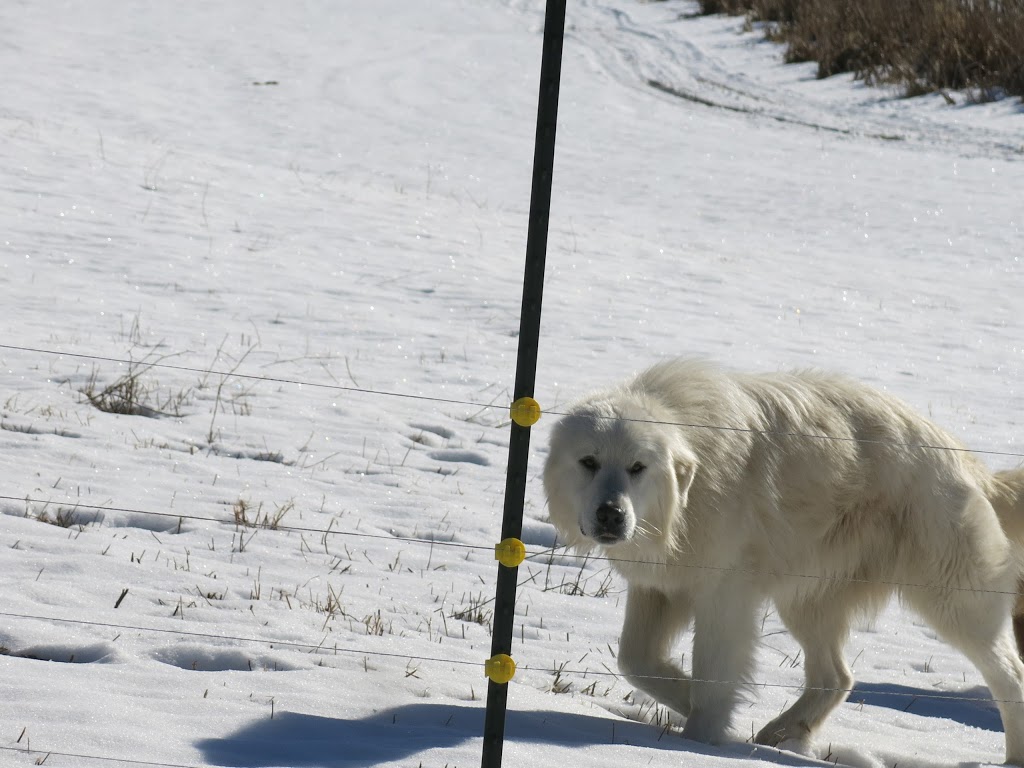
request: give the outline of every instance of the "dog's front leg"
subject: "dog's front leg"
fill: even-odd
[[[690,712],[690,695],[689,680],[680,666],[669,660],[672,647],[679,634],[688,624],[692,615],[691,602],[688,596],[680,595],[667,596],[659,591],[631,586],[628,591],[626,610],[618,658],[619,668],[629,682],[661,704],[685,716]]]
[[[717,587],[701,597],[695,608],[694,645],[692,658],[691,709],[683,731],[683,737],[707,743],[719,743],[726,739],[734,710],[752,667],[756,633],[755,609],[759,601],[751,584],[739,574],[735,573],[723,579]]]

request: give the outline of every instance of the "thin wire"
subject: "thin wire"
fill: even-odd
[[[0,617],[35,620],[124,630],[224,640],[256,644],[265,644],[274,647],[288,647],[308,650],[313,653],[336,654],[342,653],[356,655],[418,660],[432,662],[479,666],[480,662],[430,657],[420,657],[412,655],[333,646],[325,646],[323,640],[320,644],[302,643],[290,641],[266,639],[198,632],[194,631],[149,627],[85,620],[73,619],[6,612],[0,612]]]
[[[334,654],[345,653],[355,655],[402,659],[436,663],[476,666],[481,666],[481,662],[393,653],[360,649],[332,647],[303,643],[159,628],[5,612],[0,612],[0,617],[35,620],[56,623],[64,623],[113,629],[207,638],[274,646],[308,649],[316,653]],[[760,681],[731,681],[694,678],[684,676],[630,675],[634,678],[654,680],[693,682],[715,685],[740,686],[752,688],[776,688],[792,690],[808,690],[852,694],[858,691],[854,688],[840,688],[809,686],[800,684],[772,683]],[[870,695],[903,698],[935,699],[1016,704],[1024,704],[1021,700],[999,700],[989,697],[969,697],[953,694],[936,694],[889,691],[873,691]],[[618,680],[626,679],[624,675],[610,671],[567,669],[554,666],[550,668],[527,665],[517,665],[518,670],[555,674],[574,674],[585,678],[589,676],[613,677]]]
[[[763,689],[776,688],[798,690],[843,693],[850,695],[858,693],[857,688],[838,688],[752,681],[742,682],[704,679],[685,676],[630,675],[632,678],[681,682],[699,683]],[[885,696],[901,698],[951,700],[973,702],[986,702],[1016,704],[1024,704],[1022,700],[998,700],[991,697],[972,697],[955,694],[938,694],[889,691],[871,691],[870,696]],[[607,671],[567,669],[557,667],[539,667],[519,665],[517,669],[554,674],[575,674],[583,677],[594,676],[612,677],[619,680],[625,679],[624,674]]]
[[[591,560],[597,562],[623,563],[685,568],[726,572],[744,573],[748,575],[808,579],[835,582],[869,584],[918,589],[931,589],[952,592],[967,592],[985,594],[1017,595],[1018,591],[996,590],[933,584],[921,584],[880,579],[875,580],[846,576],[832,576],[812,574],[791,573],[782,571],[761,571],[753,569],[702,564],[658,562],[569,553],[558,554],[559,557]],[[546,554],[542,552],[535,555],[528,555],[527,559]]]
[[[396,398],[488,409],[507,410],[509,406],[497,404],[403,393],[280,377],[261,376],[230,371],[224,371],[140,360],[133,360],[82,353],[64,352],[34,347],[0,344],[0,349],[74,358],[103,362],[159,368],[193,373],[300,386]],[[766,437],[785,437],[865,444],[890,445],[908,448],[938,450],[1017,458],[1024,458],[1024,452],[1001,451],[971,448],[959,446],[946,446],[852,437],[840,437],[802,432],[763,430],[752,428],[630,418],[610,416],[602,416],[597,418],[634,423],[644,423],[715,431],[736,432],[759,435]],[[557,416],[571,415],[567,411],[545,410],[546,414]]]
[[[715,431],[734,432],[759,435],[765,437],[787,437],[820,440],[824,441],[879,445],[888,445],[916,449],[926,449],[1020,458],[1024,458],[1024,453],[976,449],[960,446],[947,446],[853,437],[840,437],[828,435],[787,431],[766,430],[744,427],[735,427],[668,421],[588,414],[597,419],[635,423],[672,426]],[[572,415],[568,412],[558,411],[546,411],[546,413],[563,416]]]
[[[725,572],[741,573],[754,576],[806,579],[842,583],[875,584],[894,588],[929,589],[950,592],[967,592],[981,594],[1017,595],[1018,591],[987,589],[946,585],[910,583],[881,579],[868,579],[849,576],[833,576],[775,571],[761,571],[753,569],[692,563],[669,563],[564,552],[556,554],[556,548],[548,548],[537,552],[527,552],[525,559],[535,561],[546,556],[597,562],[637,564]],[[268,527],[263,529],[353,537],[470,550],[493,552],[495,547],[434,539],[427,539],[386,534],[377,534],[328,528],[324,529],[277,524],[276,528]],[[76,502],[70,509],[74,510],[79,508],[217,523],[259,530],[261,526],[207,517],[120,507],[110,507]],[[0,500],[37,504],[47,506],[60,504],[51,500],[0,495]]]
[[[381,540],[406,542],[416,544],[434,545],[465,549],[493,551],[493,546],[476,545],[437,539],[428,539],[387,534],[375,534],[363,532],[326,529],[278,524],[264,526],[258,523],[245,524],[230,520],[193,515],[119,507],[112,507],[76,502],[68,508],[72,511],[79,508],[122,513],[147,515],[177,519],[207,522],[246,528],[332,535],[349,536]],[[68,506],[59,502],[28,497],[17,497],[6,495],[0,495],[0,500],[46,505]]]
[[[194,764],[183,764],[111,757],[53,751],[54,750],[22,748],[7,746],[0,746],[0,750],[15,752],[28,755],[45,755],[41,760],[46,760],[50,757],[61,757],[85,759],[106,762],[111,762],[134,765],[155,766],[162,768],[206,768],[206,765]],[[40,765],[44,763],[36,763]]]
[[[282,377],[262,376],[231,371],[223,371],[142,360],[134,360],[109,357],[92,354],[65,352],[40,348],[26,347],[0,343],[0,349],[74,358],[102,362],[142,366],[146,368],[158,368],[205,375],[227,377],[255,381],[302,386],[323,389],[447,404],[469,406],[483,409],[490,408],[507,410],[508,406],[413,394],[401,393],[328,383],[307,381]]]

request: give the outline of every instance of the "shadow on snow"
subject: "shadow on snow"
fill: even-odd
[[[1001,718],[987,688],[979,686],[962,691],[946,692],[892,684],[858,683],[849,697],[847,705],[863,703],[867,705],[902,711],[921,716],[947,719],[968,726],[1003,733]]]
[[[433,749],[452,748],[483,737],[484,708],[436,704],[417,704],[393,708],[358,720],[345,720],[288,712],[278,714],[272,719],[257,721],[228,737],[199,741],[205,762],[219,766],[255,768],[286,765],[296,768],[349,768],[407,760],[415,754]],[[572,748],[614,743],[664,750],[749,759],[754,750],[767,761],[790,766],[821,766],[825,763],[768,748],[739,745],[715,748],[682,739],[676,732],[664,732],[661,728],[627,720],[550,711],[507,712],[505,744],[549,744]]]
[[[401,761],[426,750],[452,748],[481,737],[484,723],[484,706],[417,704],[397,707],[356,720],[337,719],[283,711],[271,719],[257,721],[228,737],[199,741],[205,762],[218,766],[256,768],[286,765],[296,768],[349,768]],[[747,759],[756,751],[760,760],[791,766],[822,766],[822,761],[769,748],[738,744],[715,748],[682,739],[678,733],[628,720],[551,711],[507,712],[505,738],[507,743],[556,745],[571,748],[613,743],[655,749]],[[941,718],[990,731],[1002,731],[999,713],[983,687],[940,695],[945,698],[928,698],[937,692],[900,685],[859,683],[854,690],[847,705],[863,704],[908,712],[920,716]]]

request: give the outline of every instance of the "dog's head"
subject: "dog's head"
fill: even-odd
[[[676,549],[685,536],[684,511],[697,466],[696,457],[683,440],[678,428],[660,422],[671,421],[668,413],[655,402],[634,392],[622,392],[589,399],[573,407],[552,431],[549,455],[544,468],[544,482],[551,520],[568,544],[584,550],[596,545],[610,547],[631,542],[643,548],[653,547],[663,552]]]

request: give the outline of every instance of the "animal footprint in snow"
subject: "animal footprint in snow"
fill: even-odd
[[[439,447],[456,436],[454,431],[442,426],[423,423],[410,423],[409,426],[417,432],[409,436],[413,442],[432,447]]]
[[[475,464],[481,466],[490,466],[490,460],[484,454],[474,451],[463,449],[443,449],[430,452],[428,455],[433,459],[446,462],[466,463]]]

